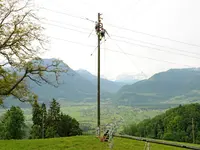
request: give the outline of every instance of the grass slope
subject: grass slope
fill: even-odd
[[[77,136],[75,137],[59,138],[49,139],[41,140],[43,139],[37,140],[10,140],[0,141],[0,150],[22,150],[20,149],[27,150],[48,150],[46,149],[53,150],[95,150],[93,149],[100,150],[109,150],[109,146],[108,143],[102,142],[101,142],[96,138],[92,136]],[[118,138],[114,138],[113,142],[114,144],[113,150],[143,150],[144,148],[145,143],[141,141],[137,141],[128,139]],[[156,150],[183,150],[185,149],[156,144],[150,144],[151,149]]]

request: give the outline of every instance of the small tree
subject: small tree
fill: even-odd
[[[58,124],[58,135],[61,137],[72,136],[76,135],[80,135],[82,134],[82,130],[79,128],[79,124],[77,120],[76,122],[76,119],[73,118],[68,115],[62,114],[61,113],[61,118]]]
[[[50,104],[50,107],[48,112],[48,116],[50,116],[53,122],[54,121],[58,121],[60,118],[60,105],[54,98]]]
[[[50,104],[50,108],[49,108],[46,122],[47,128],[50,127],[52,127],[55,134],[54,137],[57,136],[58,132],[57,134],[58,128],[58,124],[60,120],[60,105],[54,98]]]
[[[0,134],[2,139],[22,139],[25,134],[25,119],[24,115],[22,111],[19,107],[16,107],[12,106],[3,116],[2,120],[1,121],[1,134]]]
[[[41,107],[42,111],[42,138],[45,138],[45,134],[47,127],[47,116],[46,105],[43,103]]]
[[[31,132],[31,138],[44,138],[45,136],[46,124],[47,117],[46,106],[44,103],[40,106],[37,101],[37,97],[35,97],[35,100],[32,106],[32,118],[33,124]]]
[[[40,105],[38,104],[37,99],[36,97],[32,106],[32,120],[34,125],[37,125],[42,126],[42,109]]]
[[[41,131],[42,127],[42,109],[40,105],[39,105],[37,101],[37,97],[34,97],[34,103],[32,105],[32,118],[33,124],[31,130],[31,138],[41,138],[42,136],[42,131],[41,133],[42,129]]]

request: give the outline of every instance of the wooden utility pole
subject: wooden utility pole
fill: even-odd
[[[192,133],[193,139],[193,143],[195,143],[195,138],[194,125],[194,119],[192,117]]]
[[[99,131],[99,133],[98,133],[100,137],[100,41],[101,41],[100,37],[101,39],[100,35],[101,27],[100,29],[101,23],[101,15],[102,14],[98,13],[98,24],[97,22],[98,26],[98,32],[97,30],[98,41],[98,72],[97,87],[97,123]]]
[[[42,137],[44,140],[44,111],[42,111]]]

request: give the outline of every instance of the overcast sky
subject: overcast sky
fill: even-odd
[[[45,34],[50,37],[50,43],[49,51],[42,57],[49,58],[60,58],[74,70],[81,69],[85,69],[96,75],[97,65],[97,51],[91,56],[97,44],[97,38],[94,31],[94,23],[85,19],[86,18],[96,21],[98,12],[102,13],[104,27],[112,37],[101,44],[101,55],[102,61],[101,68],[102,74],[109,79],[115,79],[118,75],[125,74],[131,74],[136,76],[141,75],[145,77],[149,77],[153,74],[173,68],[200,67],[200,23],[199,19],[200,9],[199,10],[200,0],[103,0],[99,1],[95,0],[35,0],[36,7],[40,8],[38,14],[46,20],[43,25],[46,29]],[[92,36],[88,36],[92,31]],[[149,36],[148,34],[157,36]],[[119,51],[119,53],[114,51]]]

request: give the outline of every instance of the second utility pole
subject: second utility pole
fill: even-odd
[[[193,142],[195,145],[195,137],[194,124],[194,119],[192,117],[192,132]]]
[[[102,14],[98,13],[98,23],[97,23],[99,28],[98,29],[98,35],[97,33],[98,37],[98,73],[97,88],[97,119],[98,117],[97,121],[99,132],[98,130],[98,135],[100,138],[100,130],[101,132],[100,127],[100,41],[101,41],[100,37],[101,39],[100,34],[100,29],[101,19],[101,15]]]

